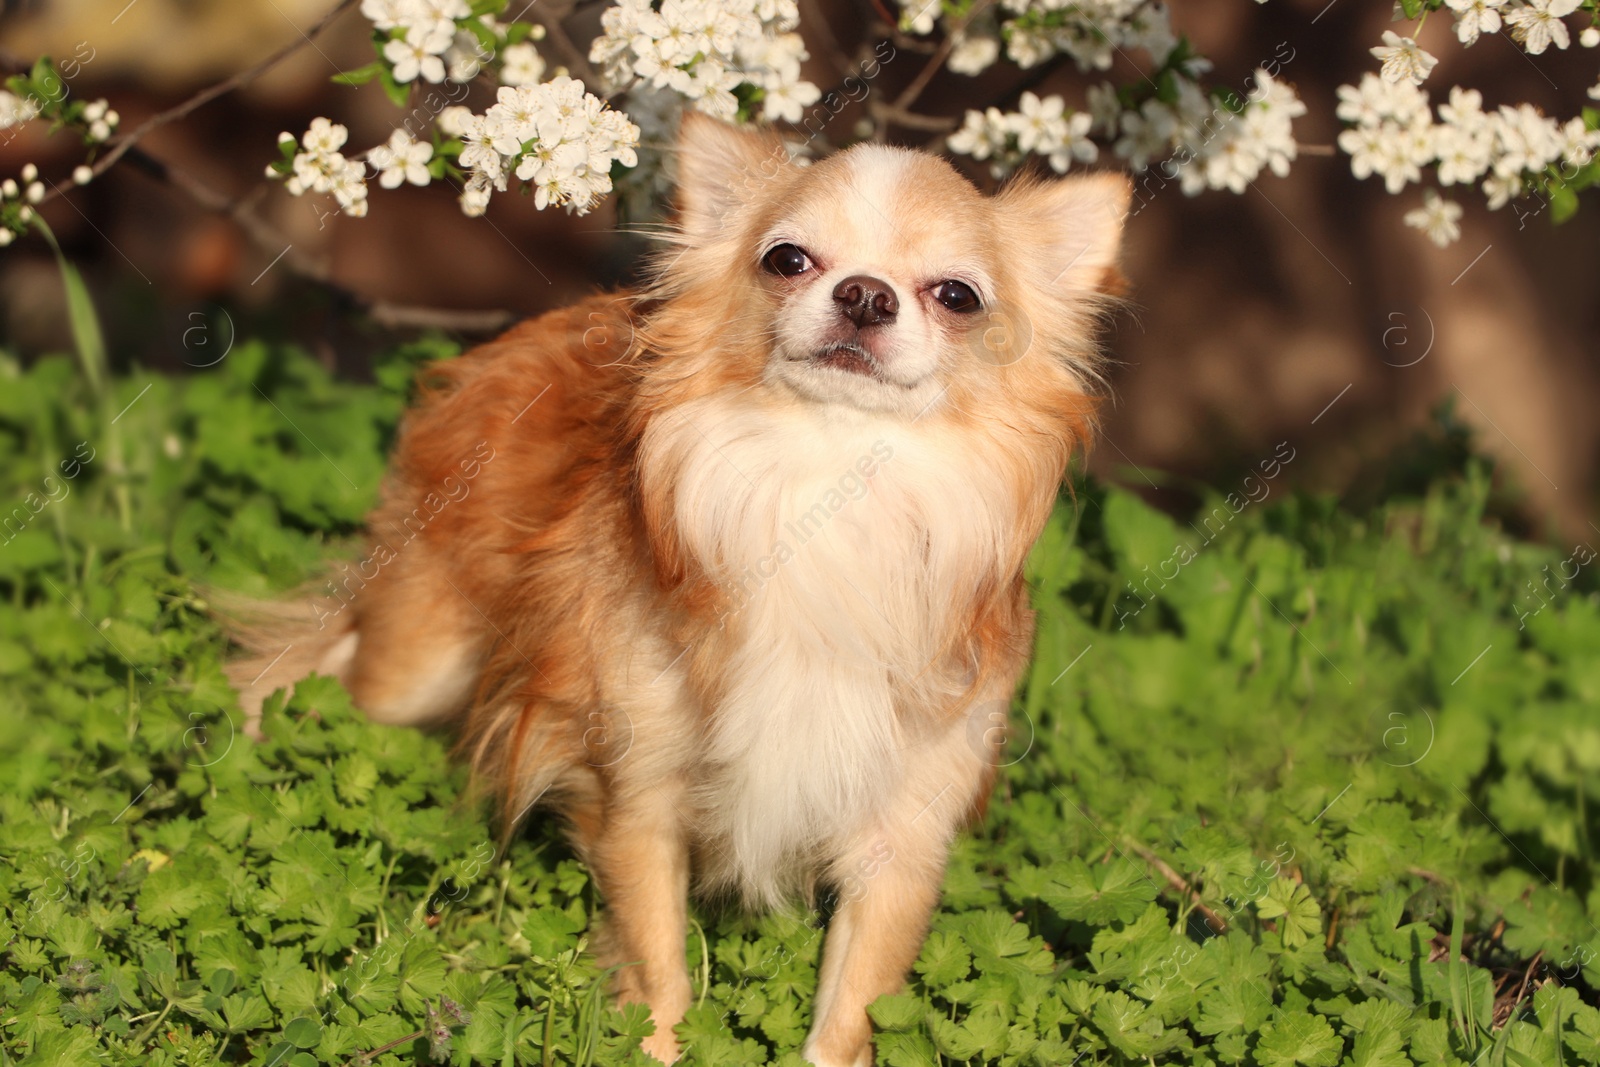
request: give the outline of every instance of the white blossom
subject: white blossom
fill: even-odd
[[[454,105],[445,108],[440,112],[435,122],[438,129],[447,136],[457,138],[463,137],[466,133],[473,117],[472,110],[464,106]]]
[[[502,84],[514,87],[536,85],[542,79],[545,69],[545,62],[533,44],[525,41],[508,47],[501,52],[501,61],[500,80]]]
[[[1522,41],[1529,54],[1537,55],[1543,53],[1552,42],[1560,49],[1565,50],[1571,44],[1568,29],[1562,19],[1579,9],[1579,0],[1527,0],[1526,6],[1517,7],[1506,14],[1505,22],[1512,27],[1513,36]]]
[[[1145,100],[1139,108],[1124,111],[1120,120],[1122,136],[1114,145],[1115,152],[1127,161],[1131,170],[1140,171],[1146,169],[1153,158],[1164,157],[1171,148],[1173,136],[1177,129],[1176,118],[1171,108],[1157,99]]]
[[[970,110],[966,112],[962,128],[947,139],[947,145],[954,152],[969,155],[978,160],[987,159],[998,148],[1004,146],[1009,130],[1004,114],[997,108],[990,107],[984,112]]]
[[[1429,240],[1441,248],[1446,248],[1461,238],[1461,205],[1452,200],[1447,200],[1429,188],[1422,193],[1422,206],[1413,211],[1406,212],[1405,224],[1420,230],[1427,235]]]
[[[1388,121],[1401,125],[1408,125],[1427,113],[1427,93],[1408,81],[1389,82],[1374,74],[1368,73],[1363,75],[1360,85],[1356,87],[1345,85],[1338,87],[1337,92],[1340,102],[1335,109],[1337,117],[1364,126],[1375,125]]]
[[[10,130],[11,126],[19,126],[38,117],[38,104],[29,96],[19,96],[15,93],[9,93],[5,90],[0,90],[0,130]]]
[[[1600,131],[1590,131],[1581,117],[1573,117],[1558,129],[1559,149],[1557,159],[1566,166],[1574,168],[1586,166],[1594,157],[1596,149],[1600,147]]]
[[[116,111],[109,108],[108,101],[102,98],[89,103],[84,107],[83,118],[89,124],[88,135],[89,141],[97,143],[107,141],[119,123],[121,118]]]
[[[1390,83],[1405,82],[1420,86],[1437,63],[1436,58],[1419,47],[1414,39],[1400,36],[1391,30],[1385,30],[1382,36],[1385,45],[1370,49],[1372,55],[1380,61],[1382,78]]]
[[[1000,42],[995,37],[984,34],[970,35],[964,31],[957,35],[956,41],[947,61],[948,67],[954,72],[975,77],[994,64],[1000,56]]]
[[[324,117],[318,117],[313,119],[301,142],[302,151],[313,156],[325,156],[336,152],[346,143],[348,136],[348,129],[341,124],[337,124]]]
[[[436,51],[428,47],[439,42],[439,35],[430,36],[413,29],[403,38],[390,40],[384,45],[383,54],[392,66],[394,81],[404,84],[420,78],[430,83],[438,84],[445,79],[446,71],[444,61],[437,52],[445,51],[453,38],[444,38],[443,43]]]
[[[491,195],[490,183],[480,175],[474,175],[464,188],[459,201],[462,212],[468,217],[480,217],[486,212]]]
[[[1438,178],[1441,185],[1463,184],[1470,185],[1489,169],[1492,156],[1493,138],[1485,134],[1475,134],[1456,126],[1445,125],[1438,128],[1434,136],[1434,150],[1438,163]]]
[[[415,141],[405,129],[395,129],[386,145],[376,146],[368,152],[368,161],[380,172],[379,183],[385,189],[395,189],[404,182],[419,186],[426,186],[431,178],[427,165],[433,154],[433,145]]]
[[[816,103],[821,97],[820,89],[810,82],[796,82],[789,85],[768,89],[763,98],[763,118],[769,121],[780,120],[798,124],[803,117],[804,109]]]
[[[1498,210],[1513,198],[1522,195],[1525,186],[1520,176],[1506,176],[1492,175],[1483,182],[1481,189],[1488,199],[1488,207],[1492,210]]]
[[[1103,83],[1097,86],[1091,86],[1086,90],[1087,108],[1092,120],[1091,129],[1109,138],[1116,137],[1120,117],[1123,109],[1115,87],[1109,83]]]
[[[353,160],[345,160],[330,176],[330,189],[343,212],[354,217],[364,217],[367,212],[367,188],[365,182],[365,168],[360,162]]]
[[[1506,0],[1446,0],[1446,4],[1456,15],[1455,29],[1459,42],[1466,47],[1474,44],[1482,33],[1494,34],[1499,32],[1502,22],[1499,10]]]
[[[446,67],[446,76],[450,81],[463,84],[474,80],[480,72],[484,63],[492,59],[495,52],[486,48],[475,34],[467,30],[457,30],[454,35],[451,44],[443,53],[442,60]]]

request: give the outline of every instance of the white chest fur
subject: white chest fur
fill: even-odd
[[[715,856],[711,878],[736,885],[750,899],[771,904],[791,894],[815,860],[874,819],[900,782],[910,700],[928,700],[930,667],[945,654],[978,585],[997,568],[1015,504],[1005,478],[985,477],[981,457],[904,422],[789,408],[774,410],[710,399],[665,417],[645,437],[645,476],[673,479],[676,523],[685,548],[729,594],[723,701],[709,713],[700,801]]]

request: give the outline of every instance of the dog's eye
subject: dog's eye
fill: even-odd
[[[803,273],[812,268],[812,262],[805,252],[794,244],[780,244],[768,252],[762,262],[764,269],[771,273],[785,277],[792,277]]]
[[[965,314],[980,310],[980,299],[971,287],[959,281],[947,280],[935,287],[932,294],[938,302],[951,311]]]

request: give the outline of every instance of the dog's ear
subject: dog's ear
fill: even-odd
[[[716,238],[723,230],[726,220],[742,207],[770,195],[771,189],[764,187],[786,175],[792,165],[780,139],[773,133],[737,127],[692,110],[683,112],[676,148],[678,228],[691,243],[699,243]]]
[[[1040,283],[1059,291],[1090,291],[1112,296],[1122,295],[1126,282],[1117,267],[1124,223],[1132,195],[1131,183],[1124,175],[1096,173],[1051,180],[1025,176],[1002,189],[995,200],[1002,224],[1016,237],[1013,247],[1029,248],[1033,251],[1034,271]]]

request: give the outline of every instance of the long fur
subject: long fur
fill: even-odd
[[[248,705],[313,666],[337,672],[371,718],[396,723],[458,722],[460,753],[501,798],[507,830],[539,803],[563,813],[609,904],[608,957],[644,966],[623,972],[622,996],[649,1002],[660,1028],[646,1048],[670,1061],[683,1008],[681,891],[689,882],[766,907],[810,896],[820,884],[864,886],[835,921],[808,1056],[823,1066],[871,1062],[864,1003],[898,985],[926,927],[950,835],[985,802],[997,760],[974,716],[1008,696],[1027,659],[1033,628],[1021,567],[1055,500],[1070,453],[1093,432],[1094,325],[1116,283],[1115,254],[1127,183],[1111,178],[1021,183],[986,199],[939,160],[869,145],[804,168],[789,164],[776,143],[693,118],[686,122],[679,224],[646,291],[604,295],[518,326],[497,340],[430,369],[401,433],[365,556],[338,602],[304,605],[239,634],[252,653],[232,671]],[[1010,324],[956,321],[940,310],[905,309],[903,330],[922,329],[937,355],[939,391],[919,413],[805,400],[774,382],[772,354],[802,311],[755,267],[763,237],[791,223],[853,248],[874,218],[853,197],[890,219],[863,247],[912,265],[957,245],[1004,297]],[[303,647],[258,678],[278,646]]]

